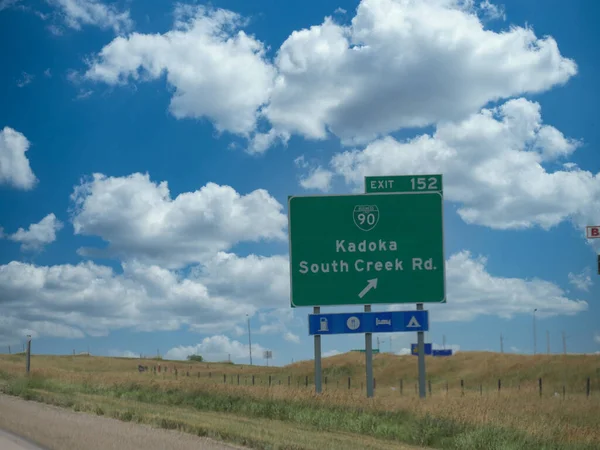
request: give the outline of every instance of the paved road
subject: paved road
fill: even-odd
[[[40,447],[27,441],[20,437],[10,433],[0,430],[0,449],[5,450],[45,450]]]
[[[171,430],[154,429],[148,426],[119,421],[114,419],[81,413],[35,402],[30,402],[14,397],[0,395],[0,450],[108,450],[112,449],[175,450],[229,450],[242,448],[220,443],[204,438]],[[31,444],[31,442],[37,443],[39,447]],[[23,436],[23,440],[15,435]]]

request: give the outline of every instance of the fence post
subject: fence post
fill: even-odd
[[[268,380],[269,387],[271,387],[272,380],[272,376],[270,374]]]
[[[255,375],[252,375],[252,384],[254,387],[255,383]]]
[[[305,387],[308,387],[308,376],[306,376],[305,379]]]
[[[403,379],[400,379],[400,394],[402,397],[403,393]]]
[[[288,376],[288,386],[290,386],[291,382],[291,376]]]
[[[240,385],[240,376],[241,375],[237,374],[237,385]]]
[[[589,397],[590,397],[591,393],[591,381],[589,376],[586,381],[586,396]]]
[[[31,338],[29,335],[28,338],[26,352],[26,373],[28,376],[30,372],[30,368],[31,348]]]
[[[539,396],[542,397],[542,379],[540,376],[539,381]]]
[[[462,379],[460,380],[461,390],[461,395],[464,396],[464,380]]]
[[[351,387],[351,377],[348,377],[348,388],[350,391]]]
[[[498,379],[498,390],[500,393],[501,389],[501,379]]]

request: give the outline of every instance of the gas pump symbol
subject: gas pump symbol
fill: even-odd
[[[322,332],[327,332],[329,331],[328,327],[328,323],[327,318],[323,317],[321,318],[320,319],[320,329],[317,331]]]

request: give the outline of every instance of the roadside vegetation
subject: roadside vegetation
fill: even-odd
[[[432,383],[431,396],[424,401],[417,398],[413,387],[416,376],[416,358],[380,354],[375,358],[376,396],[368,400],[360,388],[363,354],[348,354],[324,359],[324,372],[329,379],[325,393],[316,397],[312,385],[305,387],[306,377],[311,375],[312,363],[304,362],[284,367],[257,367],[189,361],[160,361],[161,373],[153,372],[158,361],[86,356],[32,356],[32,371],[29,377],[24,377],[24,357],[15,355],[0,355],[0,390],[5,393],[96,414],[204,435],[262,449],[324,449],[322,439],[328,439],[330,449],[412,448],[398,445],[411,445],[417,448],[509,450],[516,449],[597,450],[600,446],[600,387],[596,373],[600,366],[600,356],[528,356],[462,353],[451,358],[427,359],[429,379]],[[594,389],[588,397],[584,382],[591,373]],[[544,378],[546,390],[540,397],[537,380]],[[137,372],[138,365],[149,366],[149,372]],[[404,393],[399,392],[398,380],[403,379]],[[501,391],[497,390],[497,379],[504,379]],[[355,378],[350,389],[346,386],[348,377]],[[459,388],[461,378],[466,388]]]

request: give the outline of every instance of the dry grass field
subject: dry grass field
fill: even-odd
[[[314,394],[312,361],[299,362],[285,367],[274,367],[80,356],[32,356],[30,378],[24,377],[24,357],[20,355],[0,355],[0,389],[6,393],[95,413],[214,437],[259,448],[298,449],[322,449],[322,436],[328,436],[330,449],[405,448],[399,445],[413,445],[418,447],[464,449],[600,449],[600,355],[512,355],[481,352],[463,352],[448,358],[426,358],[429,397],[423,401],[416,396],[416,356],[374,355],[375,398],[366,400],[364,390],[364,354],[354,352],[323,359],[323,373],[328,382],[321,397]],[[148,367],[148,372],[137,372],[138,363]],[[543,381],[540,395],[539,378]]]

